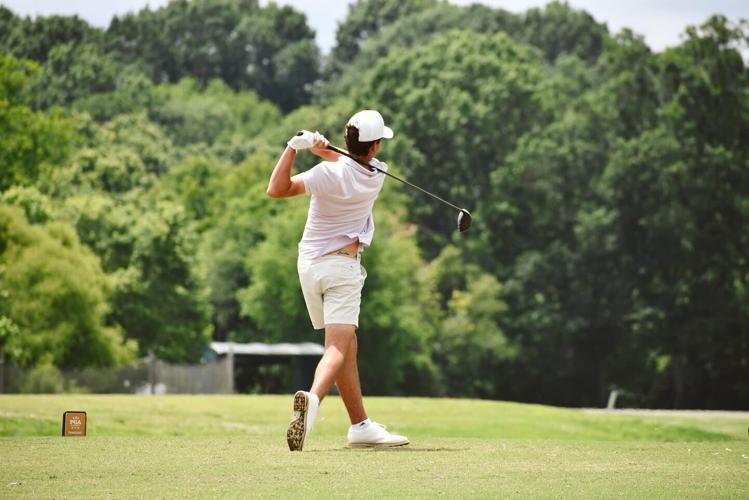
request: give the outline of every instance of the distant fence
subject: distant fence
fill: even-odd
[[[52,367],[43,367],[31,369],[22,369],[12,365],[0,364],[0,393],[57,393],[62,392],[147,394],[152,393],[233,393],[233,373],[228,359],[220,359],[213,363],[193,365],[173,365],[158,360],[149,363],[144,361],[133,365],[110,368],[89,368],[78,370],[58,370]]]

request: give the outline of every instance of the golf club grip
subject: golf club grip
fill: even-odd
[[[362,161],[356,158],[348,152],[330,144],[326,148],[348,157],[352,159],[361,165],[371,170],[375,170],[401,182],[417,190],[434,198],[459,211],[463,211],[463,209],[422,188],[383,170]]]

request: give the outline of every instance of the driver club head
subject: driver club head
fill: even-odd
[[[457,222],[458,228],[461,233],[466,231],[470,228],[472,220],[471,215],[467,210],[461,209],[458,215]]]

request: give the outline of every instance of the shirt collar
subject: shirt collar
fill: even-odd
[[[341,159],[347,164],[371,176],[373,176],[379,173],[375,170],[370,170],[369,168],[365,167],[355,160],[344,155],[341,155],[340,159]]]

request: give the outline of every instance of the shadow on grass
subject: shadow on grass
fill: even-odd
[[[304,453],[364,453],[368,452],[372,453],[379,452],[395,452],[399,453],[412,452],[450,452],[467,451],[469,448],[452,448],[438,447],[432,448],[405,446],[400,446],[396,447],[382,447],[360,448],[349,448],[347,447],[331,449],[305,450]]]

